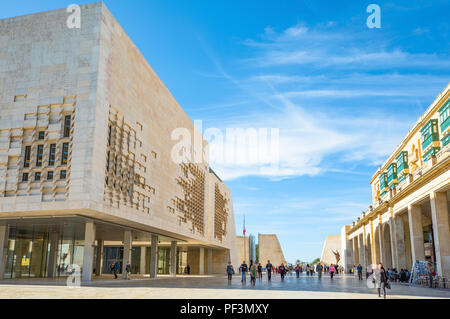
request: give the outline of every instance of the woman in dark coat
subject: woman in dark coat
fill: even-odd
[[[375,287],[377,288],[379,297],[381,297],[381,289],[383,289],[383,295],[385,300],[386,298],[386,286],[388,282],[388,277],[386,272],[382,264],[381,263],[377,266],[379,267],[374,271],[373,275],[375,282]]]

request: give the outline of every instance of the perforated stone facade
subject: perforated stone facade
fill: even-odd
[[[23,217],[77,215],[172,238],[180,242],[198,247],[209,247],[220,253],[220,262],[225,262],[236,254],[234,219],[231,192],[224,183],[210,173],[208,163],[175,163],[171,158],[171,151],[176,142],[171,139],[171,134],[175,128],[186,128],[194,136],[194,124],[189,118],[103,3],[81,5],[81,29],[69,29],[66,23],[69,13],[64,9],[0,20],[0,217],[12,219]],[[64,136],[66,116],[70,116],[69,136]],[[42,165],[37,167],[38,148],[42,144]],[[24,161],[28,159],[26,146],[30,146],[29,167],[24,167]],[[54,153],[54,165],[49,165],[50,152]],[[53,171],[53,180],[47,179],[48,171]],[[35,181],[35,172],[41,172],[40,180]],[[23,174],[29,172],[28,181],[24,180]]]

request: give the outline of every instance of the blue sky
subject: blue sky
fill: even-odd
[[[232,189],[237,233],[242,234],[242,217],[245,212],[247,233],[277,233],[288,261],[299,259],[306,261],[319,257],[326,236],[339,233],[342,225],[351,223],[371,202],[369,182],[371,176],[450,79],[450,26],[448,22],[449,1],[241,1],[128,1],[110,0],[105,3],[192,120],[203,120],[203,128],[251,127],[280,128],[280,170],[275,174],[260,174],[257,168],[244,165],[213,167]],[[17,0],[13,2],[2,1],[0,13],[1,18],[66,7],[75,1],[54,1]],[[381,7],[381,29],[370,29],[366,27],[367,5],[375,3]],[[77,1],[78,5],[92,1]]]

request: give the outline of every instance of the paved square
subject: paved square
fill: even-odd
[[[63,299],[70,298],[135,299],[288,299],[312,299],[316,298],[331,299],[347,299],[351,298],[364,299],[378,299],[375,289],[368,288],[365,280],[359,282],[355,277],[348,275],[341,275],[332,280],[326,275],[321,280],[317,276],[311,277],[303,275],[298,279],[294,276],[288,276],[283,283],[277,275],[270,284],[265,277],[253,287],[248,278],[246,284],[242,284],[239,276],[234,276],[232,283],[228,285],[226,276],[180,276],[176,278],[161,276],[156,279],[142,278],[134,278],[128,281],[119,279],[115,280],[108,276],[96,280],[79,288],[70,288],[65,286],[65,281],[28,280],[4,281],[0,284],[0,298],[4,299],[13,298],[38,298]],[[413,287],[403,284],[393,284],[392,289],[388,291],[388,299],[409,298],[450,298],[450,289],[433,289],[421,287]]]

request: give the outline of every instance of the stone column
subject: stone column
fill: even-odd
[[[146,272],[146,253],[147,247],[145,246],[141,246],[140,249],[140,269],[139,273],[142,275],[144,275]]]
[[[358,265],[360,261],[359,260],[359,254],[358,241],[358,237],[354,237],[352,240],[353,248],[354,262],[356,266]]]
[[[4,274],[6,266],[7,257],[8,251],[9,231],[9,225],[0,225],[0,280],[4,279]]]
[[[395,245],[396,249],[395,253],[397,262],[396,266],[398,271],[402,268],[406,268],[406,253],[405,244],[403,222],[402,217],[398,216],[394,218],[394,223],[393,221],[395,232]]]
[[[57,254],[58,243],[59,235],[57,232],[51,232],[50,235],[50,248],[48,260],[47,278],[54,278],[56,274]]]
[[[436,271],[437,275],[442,276],[446,278],[450,278],[450,237],[449,214],[449,210],[446,192],[432,192],[430,195],[431,213],[433,228],[434,241],[436,257]]]
[[[199,252],[199,273],[200,275],[204,275],[204,261],[205,249],[202,247],[200,247]]]
[[[213,251],[210,247],[208,250],[208,260],[207,267],[208,265],[207,274],[211,275],[212,273],[212,267],[213,261],[212,257]]]
[[[358,235],[359,256],[359,262],[363,268],[364,269],[366,269],[366,265],[365,254],[364,240],[362,236],[360,235]]]
[[[101,276],[102,274],[103,263],[104,251],[104,240],[100,239],[98,239],[97,242],[97,257],[95,269],[96,269],[96,274],[97,276]]]
[[[132,260],[131,261],[132,256],[132,231],[128,230],[127,230],[125,231],[124,232],[124,238],[123,242],[124,244],[123,256],[122,269],[122,278],[126,280],[126,266],[128,262],[131,264]]]
[[[348,226],[345,226],[341,228],[341,248],[342,264],[341,264],[344,268],[344,272],[348,272],[352,267],[354,262],[353,257],[353,251],[352,253],[353,248],[352,241],[347,239],[347,232]]]
[[[396,236],[394,224],[394,219],[391,217],[389,220],[390,240],[391,249],[392,267],[398,269],[398,265],[396,251],[396,244],[395,240]]]
[[[377,261],[380,263],[384,263],[384,259],[383,252],[384,254],[383,239],[383,226],[380,219],[380,222],[378,226],[378,238],[379,244],[378,242],[379,248],[379,257],[381,259]]]
[[[171,242],[170,259],[170,275],[174,277],[176,276],[177,257],[177,241],[173,241]]]
[[[93,269],[94,257],[94,249],[96,229],[94,222],[90,221],[85,223],[85,232],[84,247],[83,262],[82,281],[87,282],[92,280]]]
[[[372,269],[376,269],[377,258],[376,257],[376,246],[375,244],[377,239],[375,238],[373,228],[373,220],[370,220],[370,237],[371,243],[370,241],[371,247],[371,258],[372,264],[371,262],[372,268]]]
[[[152,235],[151,240],[150,259],[150,277],[152,278],[156,278],[157,276],[158,268],[157,270],[158,254],[157,255],[158,247],[158,242],[159,240],[157,235]]]
[[[423,231],[422,216],[421,207],[418,205],[409,205],[408,208],[409,225],[411,246],[412,260],[413,263],[418,260],[425,260],[424,242]]]

